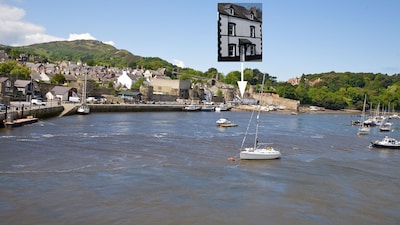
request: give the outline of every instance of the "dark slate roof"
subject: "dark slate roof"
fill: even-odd
[[[248,15],[252,13],[251,11],[244,7],[240,5],[229,3],[218,3],[218,11],[219,13],[224,15],[233,16],[244,19],[249,20],[249,19]],[[261,22],[262,22],[262,18],[258,18],[255,14],[254,17],[254,21]],[[234,15],[230,15],[228,9],[229,9],[232,8],[234,9]]]

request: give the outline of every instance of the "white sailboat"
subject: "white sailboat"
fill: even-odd
[[[365,96],[363,105],[363,109],[361,119],[360,128],[359,126],[357,134],[360,135],[368,135],[370,131],[370,127],[364,123],[365,121],[365,115],[366,99],[366,94]]]
[[[89,114],[90,112],[90,108],[87,103],[86,98],[86,93],[87,89],[86,85],[87,81],[87,75],[85,75],[85,79],[82,92],[82,103],[77,110],[77,113],[80,114]]]
[[[260,105],[258,108],[257,106],[258,110],[256,121],[256,130],[254,142],[252,147],[247,147],[243,148],[246,137],[254,114],[255,110],[252,112],[248,127],[247,128],[246,133],[243,139],[242,144],[240,151],[240,159],[243,160],[260,160],[273,159],[277,159],[281,157],[281,155],[280,151],[276,150],[272,147],[270,143],[259,143],[258,138],[259,123],[261,107],[262,105],[262,97],[261,98]],[[263,90],[265,79],[265,75],[264,73],[263,80],[261,89],[260,94],[260,96],[262,96]]]

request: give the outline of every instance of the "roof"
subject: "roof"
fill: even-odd
[[[32,82],[29,80],[17,80],[14,82],[14,86],[17,87],[25,87]]]
[[[68,92],[71,88],[72,87],[56,86],[51,90],[51,92],[52,94],[57,95],[63,95]]]
[[[249,20],[249,15],[252,14],[253,14],[254,18],[254,21],[261,22],[262,22],[262,18],[256,15],[250,10],[240,5],[229,3],[218,3],[218,12],[221,14],[225,15],[232,16],[244,19]],[[230,9],[233,8],[234,10],[234,15],[230,15],[228,9]]]

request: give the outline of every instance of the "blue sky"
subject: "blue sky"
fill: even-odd
[[[225,74],[231,71],[242,69],[240,62],[217,62],[217,3],[227,1],[203,0],[193,0],[189,1],[179,0],[144,0],[140,1],[116,0],[78,0],[0,0],[0,44],[17,46],[57,40],[93,39],[112,44],[119,49],[125,49],[136,55],[144,56],[159,57],[178,65],[204,71],[212,67]],[[335,72],[366,72],[381,73],[390,75],[400,73],[400,1],[396,0],[273,0],[255,1],[243,0],[228,2],[245,3],[262,2],[263,20],[263,62],[244,63],[245,68],[256,68],[277,77],[277,81],[285,81],[290,78],[312,73]]]

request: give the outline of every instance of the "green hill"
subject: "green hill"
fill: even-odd
[[[109,66],[122,68],[127,67],[135,68],[138,65],[151,69],[156,69],[160,67],[173,68],[172,64],[162,59],[155,57],[143,57],[135,55],[126,50],[118,49],[111,45],[106,44],[102,42],[94,40],[77,40],[75,41],[58,41],[45,43],[35,44],[27,46],[15,47],[0,45],[0,49],[5,51],[13,58],[19,58],[20,54],[24,54],[30,56],[28,61],[45,62],[49,62],[53,63],[62,61],[64,60],[76,62],[80,60],[82,62],[92,66],[97,65]]]

